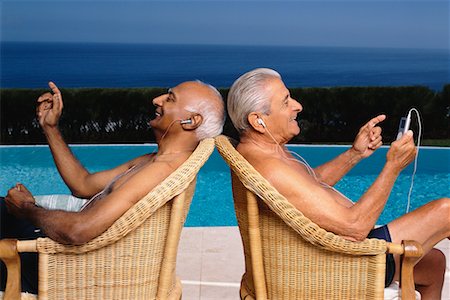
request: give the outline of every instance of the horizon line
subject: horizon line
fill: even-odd
[[[275,45],[271,44],[237,44],[229,43],[231,44],[213,43],[176,43],[154,42],[128,42],[124,41],[122,42],[100,41],[41,41],[7,40],[0,40],[0,44],[7,43],[25,43],[56,44],[82,44],[105,45],[122,45],[163,46],[213,46],[236,47],[252,47],[256,48],[260,47],[285,48],[331,48],[376,49],[397,49],[420,50],[446,50],[450,52],[450,46],[442,48],[416,47],[383,46],[366,46],[350,45],[346,46],[340,45],[297,45],[279,44]]]

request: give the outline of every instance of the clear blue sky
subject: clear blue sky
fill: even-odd
[[[1,0],[1,41],[107,42],[128,43],[217,44],[274,45],[375,47],[426,48],[449,48],[449,0],[365,0],[345,1],[335,0],[323,1],[319,0],[311,1],[300,0],[282,1],[220,1],[216,0],[202,1],[133,1],[129,0],[111,1],[69,1],[65,0],[46,1]]]

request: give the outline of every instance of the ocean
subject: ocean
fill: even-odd
[[[277,70],[282,75],[287,87],[377,86],[399,86],[422,85],[440,92],[444,84],[450,83],[450,52],[444,49],[399,49],[365,48],[305,47],[190,45],[112,44],[54,43],[33,43],[1,42],[1,66],[0,87],[5,88],[46,88],[49,80],[55,81],[60,87],[170,87],[187,80],[199,79],[219,87],[229,87],[235,79],[245,72],[258,67],[268,67]]]

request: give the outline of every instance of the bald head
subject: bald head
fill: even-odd
[[[184,82],[177,86],[181,97],[186,100],[186,105],[185,109],[190,112],[199,114],[202,116],[203,120],[202,124],[196,129],[196,134],[199,140],[219,135],[222,131],[225,120],[224,102],[221,95],[216,88],[211,85],[205,83],[198,80],[196,81],[190,81]]]

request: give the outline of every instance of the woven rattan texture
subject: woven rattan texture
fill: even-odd
[[[209,157],[214,148],[214,139],[205,139],[199,145],[192,155],[173,173],[130,209],[100,236],[81,246],[68,246],[57,243],[48,238],[38,239],[37,246],[39,254],[39,299],[155,299],[157,291],[162,259],[165,252],[165,244],[170,221],[172,203],[171,199],[185,191],[186,197],[183,209],[184,216],[179,228],[180,232],[186,217],[195,187],[196,174]],[[173,267],[170,286],[171,291],[175,284],[175,267]]]

